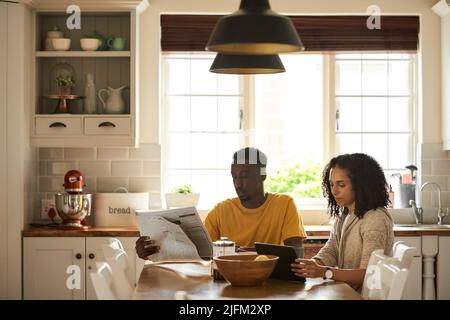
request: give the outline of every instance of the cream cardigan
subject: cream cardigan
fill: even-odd
[[[393,220],[385,208],[379,208],[378,209],[369,211],[364,214],[363,218],[359,219],[354,215],[350,216],[345,227],[343,235],[342,232],[342,226],[345,217],[341,215],[335,222],[328,241],[313,259],[319,259],[327,266],[345,269],[366,269],[371,254],[374,250],[383,249],[386,255],[391,255],[394,241]]]

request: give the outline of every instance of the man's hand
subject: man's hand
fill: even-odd
[[[136,242],[136,246],[135,247],[137,254],[141,259],[148,260],[150,255],[152,255],[158,252],[159,252],[160,248],[155,242],[154,240],[147,236],[140,236]]]
[[[291,264],[292,270],[296,276],[303,277],[313,278],[322,277],[323,279],[326,269],[326,267],[319,265],[315,260],[311,259],[301,259],[299,258],[295,260],[295,263]]]

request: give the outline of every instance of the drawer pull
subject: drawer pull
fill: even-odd
[[[116,125],[114,123],[110,122],[103,122],[99,124],[98,127],[116,127]]]
[[[66,128],[67,126],[67,125],[61,122],[55,122],[49,125],[50,128],[58,127],[62,127]]]
[[[94,259],[95,257],[96,256],[92,253],[91,252],[88,256],[90,259]]]
[[[80,260],[82,257],[83,256],[79,253],[78,253],[75,255],[76,259]]]

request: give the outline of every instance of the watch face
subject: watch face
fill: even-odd
[[[332,270],[327,270],[325,273],[326,280],[327,279],[331,279],[333,277],[333,273]]]

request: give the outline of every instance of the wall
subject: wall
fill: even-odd
[[[284,0],[270,0],[273,11],[288,14],[366,14],[367,7],[374,4],[380,7],[382,14],[390,14],[421,15],[420,48],[418,55],[418,92],[417,135],[416,139],[418,143],[417,154],[417,164],[419,168],[419,181],[423,170],[424,180],[431,179],[446,181],[443,185],[444,191],[449,192],[447,177],[441,168],[439,162],[430,162],[431,158],[425,158],[425,162],[421,162],[421,147],[424,143],[426,148],[434,148],[442,141],[441,132],[441,64],[440,19],[431,9],[439,0],[379,0],[375,2],[371,0],[343,0],[339,1],[329,0],[304,0],[300,1]],[[152,0],[149,7],[141,16],[141,103],[142,108],[141,141],[149,143],[160,143],[161,118],[160,109],[160,94],[159,90],[160,80],[160,13],[189,13],[226,14],[234,11],[238,8],[240,1],[202,0],[193,1],[179,0]],[[424,205],[436,205],[435,192],[427,191],[424,195]],[[447,152],[443,152],[440,156],[445,158],[449,156]],[[305,212],[312,218],[315,213],[311,212]],[[449,194],[445,194],[445,199],[449,199]],[[323,215],[318,221],[324,221]],[[430,169],[431,165],[437,169]]]
[[[63,185],[65,172],[73,169],[80,170],[86,178],[86,191],[91,193],[100,192],[112,192],[119,187],[125,187],[130,192],[149,192],[150,197],[149,201],[151,209],[161,207],[160,172],[160,147],[156,144],[141,144],[140,148],[130,148],[126,147],[114,148],[39,148],[39,163],[38,192],[35,214],[35,220],[39,220],[41,199],[53,199],[55,193],[64,191]]]
[[[160,13],[202,13],[209,14],[220,13],[225,14],[236,10],[239,4],[238,0],[231,1],[209,0],[152,0],[148,9],[141,14],[140,41],[141,65],[140,69],[141,79],[140,86],[141,109],[140,140],[146,145],[160,143],[160,76]],[[440,76],[440,18],[430,9],[438,0],[380,0],[376,3],[380,8],[383,14],[419,14],[421,18],[419,65],[418,130],[418,136],[419,148],[422,143],[434,145],[441,142],[441,123],[440,119],[441,111]],[[90,163],[100,171],[91,170],[89,179],[95,186],[94,191],[102,191],[106,180],[115,185],[122,183],[134,185],[135,178],[149,178],[145,176],[115,176],[112,171],[105,171],[98,162],[106,159],[111,170],[114,162],[114,158],[109,159],[97,158],[98,151],[92,151],[88,159],[75,159],[67,158],[65,149],[58,159],[46,159],[44,154],[40,153],[40,170],[39,187],[40,197],[50,197],[56,190],[56,182],[60,183],[63,172],[55,173],[43,170],[42,165],[47,170],[51,165],[51,161],[68,161],[75,160],[75,164],[81,170],[87,166],[85,160],[94,161]],[[373,4],[373,1],[365,0],[354,1],[346,0],[337,2],[330,0],[308,1],[271,0],[272,8],[278,12],[288,14],[365,14],[368,6]],[[438,171],[433,172],[433,177],[428,176],[427,168],[428,162],[421,162],[419,149],[418,156],[419,176],[422,172],[421,165],[424,163],[423,174],[427,176],[423,179],[434,178],[441,175]],[[160,189],[152,185],[153,199],[159,198]],[[427,199],[432,197],[430,192],[424,194],[426,204]],[[155,172],[154,178],[160,178],[161,172]],[[448,191],[447,184],[443,187]]]
[[[28,139],[29,134],[28,130],[29,110],[29,93],[30,65],[29,60],[31,56],[29,35],[24,31],[28,29],[31,19],[30,12],[25,6],[12,3],[2,3],[1,10],[7,26],[2,30],[3,34],[2,45],[6,45],[6,56],[1,57],[3,61],[2,76],[6,75],[6,83],[1,94],[3,102],[0,106],[2,118],[0,132],[2,155],[0,159],[0,165],[4,170],[1,175],[3,185],[7,187],[0,192],[5,195],[2,199],[0,215],[2,242],[0,253],[1,266],[0,283],[0,299],[20,299],[22,295],[22,279],[21,232],[28,217],[34,197],[30,196],[35,194],[33,179],[35,179],[36,174],[33,170],[34,150],[29,146]]]
[[[441,187],[441,206],[444,208],[450,207],[450,152],[442,150],[442,143],[427,143],[419,145],[418,152],[421,162],[421,167],[422,169],[419,184],[421,185],[426,182],[435,182]],[[422,193],[420,201],[422,207],[427,207],[438,208],[438,195],[435,186],[428,186]]]

